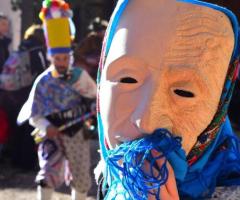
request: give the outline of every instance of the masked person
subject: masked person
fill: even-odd
[[[226,113],[238,71],[239,40],[238,33],[238,21],[234,14],[229,10],[220,6],[205,2],[190,0],[154,0],[150,1],[142,0],[120,0],[117,5],[108,27],[101,57],[98,85],[98,112],[99,132],[102,160],[96,171],[102,170],[103,178],[100,183],[99,199],[109,200],[118,199],[124,200],[147,199],[155,200],[200,199],[212,198],[214,191],[219,191],[217,186],[240,185],[240,164],[239,139],[233,132]],[[220,193],[216,194],[219,199],[223,198]],[[227,196],[235,193],[231,191]]]
[[[72,200],[84,200],[87,192],[90,187],[90,181],[89,168],[90,162],[89,141],[84,139],[83,130],[83,120],[88,110],[84,103],[84,98],[96,98],[96,84],[85,71],[75,68],[71,64],[71,33],[73,33],[70,22],[71,12],[67,3],[61,0],[43,1],[43,7],[39,17],[42,19],[47,43],[49,59],[51,63],[50,67],[37,77],[27,101],[22,108],[18,117],[18,123],[21,123],[28,119],[31,125],[37,128],[35,131],[36,140],[40,143],[38,149],[38,153],[40,169],[36,178],[38,186],[38,200],[50,200],[54,188],[59,187],[64,181],[72,186]]]

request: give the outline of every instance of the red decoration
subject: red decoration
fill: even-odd
[[[60,5],[58,1],[52,1],[51,7],[60,7]]]
[[[65,10],[69,10],[70,9],[69,4],[65,3],[66,4],[63,4],[62,8]]]
[[[6,143],[7,140],[9,135],[9,124],[6,112],[2,109],[0,107],[0,144],[2,144]]]
[[[188,160],[188,162],[189,166],[190,166],[195,163],[196,160],[198,159],[197,156],[194,156],[192,159]]]
[[[42,8],[41,11],[44,15],[46,15],[48,8]]]

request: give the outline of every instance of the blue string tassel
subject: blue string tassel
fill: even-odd
[[[117,170],[121,178],[121,181],[123,186],[129,194],[132,199],[145,199],[147,200],[149,195],[155,196],[156,200],[160,200],[160,187],[165,184],[168,178],[167,159],[169,153],[181,148],[181,137],[174,137],[168,130],[164,129],[159,129],[153,132],[155,133],[146,136],[143,138],[121,144],[121,145],[114,149],[109,151],[109,155],[107,159],[107,164],[110,172],[110,176],[114,176],[112,172]],[[120,179],[119,177],[113,177],[116,179]]]

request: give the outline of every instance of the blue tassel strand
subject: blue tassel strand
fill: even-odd
[[[114,183],[117,179],[120,181],[127,192],[131,199],[140,199],[147,200],[149,195],[155,196],[156,200],[160,200],[160,187],[166,183],[168,178],[167,159],[168,155],[172,152],[181,148],[181,137],[174,137],[168,130],[164,129],[158,129],[152,134],[146,136],[146,137],[135,140],[134,141],[126,142],[114,149],[109,151],[109,155],[107,159],[107,164],[111,178],[114,177]],[[114,172],[118,171],[118,177],[114,176]]]

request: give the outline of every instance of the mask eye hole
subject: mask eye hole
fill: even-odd
[[[121,78],[120,81],[121,83],[125,83],[132,84],[138,83],[139,82],[135,79],[131,77],[123,77],[125,78]]]
[[[195,97],[194,93],[193,93],[189,91],[177,89],[175,89],[174,92],[176,94],[179,96],[187,98],[191,98]]]

